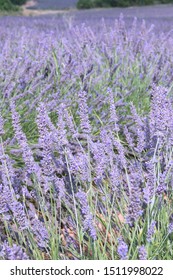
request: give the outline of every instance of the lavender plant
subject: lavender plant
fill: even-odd
[[[61,18],[38,18],[30,19],[18,17],[0,18],[1,27],[0,38],[0,164],[0,259],[129,259],[172,259],[173,205],[173,178],[172,174],[173,152],[172,148],[173,132],[172,64],[173,60],[172,35],[166,32],[160,33],[154,31],[153,27],[135,18],[130,29],[122,15],[111,25],[104,21],[98,24],[89,25],[75,21],[69,25]]]

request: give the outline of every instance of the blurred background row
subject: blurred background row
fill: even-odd
[[[27,3],[31,3],[30,4],[28,8],[31,9],[50,9],[54,10],[59,9],[75,9],[73,8],[84,9],[96,8],[105,7],[122,7],[139,6],[161,4],[173,3],[173,0],[47,0],[39,0],[35,1],[35,0],[31,1],[23,0],[0,0],[0,9],[1,11],[6,10],[4,11],[16,10],[21,9],[18,7]]]

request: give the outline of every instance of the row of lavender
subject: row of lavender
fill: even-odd
[[[82,24],[78,26],[72,25],[70,19],[59,19],[41,18],[37,19],[1,18],[0,46],[0,179],[0,258],[5,259],[169,259],[173,258],[172,237],[173,228],[172,189],[173,180],[172,171],[173,112],[172,105],[172,81],[173,53],[171,33],[154,34],[154,26],[146,27],[145,21],[139,26],[135,18],[130,28],[127,27],[122,16],[114,21],[111,28],[102,21],[99,29]]]

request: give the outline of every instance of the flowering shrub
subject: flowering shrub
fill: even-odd
[[[0,19],[2,27],[0,31],[0,64],[1,68],[0,79],[0,221],[0,259],[7,259],[172,259],[173,205],[172,189],[173,179],[172,172],[173,164],[172,151],[173,135],[172,81],[173,50],[171,33],[154,33],[153,26],[147,27],[144,21],[140,25],[135,18],[130,29],[126,27],[122,14],[111,28],[102,22],[101,33],[96,27],[71,25],[59,18],[55,19],[43,18],[32,19],[16,18]]]

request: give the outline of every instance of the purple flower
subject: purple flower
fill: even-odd
[[[147,260],[147,253],[146,249],[144,245],[143,245],[139,247],[138,252],[139,256],[139,260]]]
[[[55,186],[58,190],[59,198],[61,199],[65,197],[65,186],[63,178],[56,178],[55,181]]]
[[[95,167],[96,179],[102,179],[104,177],[104,173],[107,166],[108,160],[108,159],[104,151],[104,144],[99,142],[94,143],[93,141],[91,144],[91,151],[92,151],[95,164]]]
[[[88,112],[87,97],[87,93],[84,91],[80,91],[78,94],[78,98],[79,98],[78,100],[79,112],[81,124],[81,128],[83,133],[89,135],[91,132],[91,128],[89,120]]]
[[[118,237],[118,243],[117,252],[121,260],[127,260],[128,256],[128,247],[127,245],[123,240],[121,236],[119,239]]]
[[[114,100],[114,96],[112,91],[109,87],[108,92],[109,103],[110,109],[110,123],[111,121],[114,125],[114,131],[117,132],[119,131],[119,127],[117,123],[118,123],[118,118],[116,112],[115,104]]]
[[[57,129],[57,133],[58,137],[59,146],[63,147],[68,145],[68,141],[66,135],[67,133],[66,128],[66,124],[64,120],[65,118],[65,105],[63,104],[61,104],[58,109],[57,111],[58,115]]]
[[[23,205],[19,202],[18,201],[14,201],[13,204],[12,209],[11,209],[13,212],[14,217],[16,220],[20,230],[24,230],[28,228],[28,222],[24,209]]]
[[[9,186],[8,185],[2,186],[4,185],[0,185],[0,198],[1,206],[0,213],[4,213],[3,214],[5,218],[7,213],[11,208],[12,211],[14,203],[14,199],[15,193],[14,195],[14,190],[10,190]]]
[[[154,164],[152,160],[151,160],[147,162],[146,165],[147,172],[146,177],[146,186],[143,190],[143,196],[144,200],[147,204],[151,203],[151,201],[153,197],[155,190],[156,187],[155,176]]]
[[[143,123],[141,119],[136,110],[135,106],[132,103],[130,107],[131,108],[131,112],[136,125],[137,144],[136,151],[140,153],[144,150],[145,144],[145,133],[143,129]]]
[[[0,214],[4,214],[4,213],[8,212],[9,209],[6,198],[6,191],[5,193],[2,185],[0,185]],[[8,191],[10,191],[9,188]]]
[[[127,166],[126,158],[125,155],[125,151],[123,145],[117,140],[115,138],[113,142],[115,146],[118,151],[119,157],[120,162],[123,168],[126,168]]]
[[[0,135],[1,137],[4,133],[4,128],[3,130],[4,124],[3,119],[0,113]]]
[[[172,105],[170,99],[168,99],[168,96],[167,89],[161,86],[157,86],[153,85],[152,95],[152,99],[150,117],[150,128],[151,134],[153,137],[155,136],[159,138],[162,141],[168,137],[172,137],[171,135],[173,131],[173,112]]]
[[[35,237],[37,243],[40,248],[47,248],[49,239],[49,234],[44,224],[44,223],[37,219],[31,211],[29,212],[30,220],[30,225],[31,231]]]
[[[97,236],[95,228],[93,224],[93,217],[90,211],[89,205],[88,204],[86,194],[82,191],[80,189],[76,195],[76,196],[81,206],[81,211],[83,218],[83,223],[84,229],[85,231],[89,231],[90,236],[94,239],[92,240],[96,240]]]
[[[75,156],[74,155],[74,159],[77,163],[78,167],[77,177],[78,175],[79,177],[82,181],[86,182],[90,179],[89,170],[89,164],[87,156],[84,153],[80,152]]]
[[[71,135],[75,135],[76,132],[73,120],[73,118],[69,113],[67,109],[64,109],[64,117],[66,121],[66,123],[68,127],[71,134]]]
[[[47,113],[44,102],[43,104],[42,102],[38,108],[37,122],[39,133],[39,144],[42,150],[41,154],[42,158],[40,162],[41,168],[41,172],[40,177],[42,177],[43,182],[45,186],[45,192],[47,188],[48,190],[48,183],[47,185],[48,178],[51,180],[53,180],[54,170],[55,172],[55,167],[52,160],[52,142],[51,133],[48,128],[49,120],[47,116]]]
[[[7,242],[4,242],[2,248],[0,252],[0,256],[3,257],[4,260],[28,260],[29,258],[22,248],[18,245],[14,244],[11,246],[9,246]]]
[[[12,100],[10,104],[10,105],[12,116],[12,120],[13,126],[15,133],[16,138],[21,147],[22,151],[23,158],[27,167],[28,174],[29,173],[34,173],[32,172],[38,173],[38,169],[33,157],[32,151],[27,143],[27,139],[25,135],[22,130],[20,123],[20,118],[18,113],[17,113],[15,104]]]
[[[173,231],[173,222],[170,222],[168,226],[168,232],[170,235]]]
[[[129,147],[133,149],[134,148],[134,144],[132,136],[127,127],[126,125],[124,128],[124,134],[126,138],[127,142],[129,146]]]
[[[147,241],[150,242],[152,241],[152,238],[154,234],[155,230],[156,222],[154,221],[152,221],[148,229],[147,236]]]
[[[134,169],[133,167],[130,176],[129,175],[130,180],[130,189],[129,200],[128,213],[126,219],[127,223],[128,223],[131,225],[133,225],[142,214],[143,212],[142,207],[142,203],[141,199],[142,195],[140,187],[142,178],[141,177],[141,170],[139,169],[137,173]],[[137,171],[137,168],[136,169]]]

